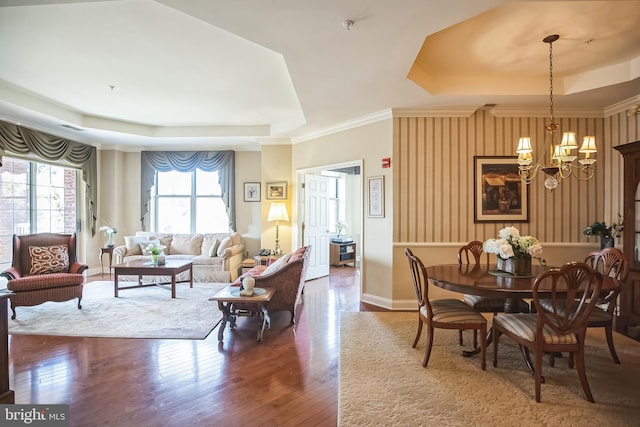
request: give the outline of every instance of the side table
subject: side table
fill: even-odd
[[[281,257],[281,255],[274,255],[264,256],[256,255],[255,257],[254,255],[255,265],[269,265],[274,261]]]
[[[247,258],[242,261],[242,266],[241,264],[242,270],[242,274],[246,273],[248,271],[256,265],[257,265],[255,259],[251,258]]]
[[[273,288],[254,288],[255,294],[252,296],[239,296],[240,286],[230,286],[221,290],[214,296],[208,299],[211,301],[218,301],[218,308],[224,314],[219,326],[218,337],[219,342],[223,342],[223,335],[227,322],[231,330],[235,329],[237,317],[242,316],[250,317],[256,314],[255,312],[234,309],[234,304],[239,303],[256,303],[260,309],[257,313],[262,319],[261,327],[258,331],[257,339],[258,343],[262,343],[264,331],[267,327],[270,327],[270,317],[266,305],[277,291]]]
[[[111,277],[111,269],[112,265],[113,253],[115,246],[108,246],[100,248],[100,252],[99,256],[101,268],[101,277],[104,277],[103,262],[103,256],[104,254],[108,254],[109,260],[109,277]]]

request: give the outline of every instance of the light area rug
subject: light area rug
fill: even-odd
[[[170,286],[162,287],[153,286],[119,291],[119,297],[115,299],[113,282],[105,281],[97,281],[85,284],[81,303],[82,309],[77,309],[77,299],[64,302],[47,302],[38,306],[26,307],[17,307],[17,316],[14,321],[9,317],[9,334],[16,334],[126,338],[187,339],[205,339],[220,321],[222,317],[217,302],[207,300],[229,284],[194,283],[193,288],[189,288],[189,283],[176,284],[176,298],[172,300]],[[126,286],[127,282],[119,285]]]
[[[361,312],[341,315],[340,341],[338,422],[340,426],[610,426],[640,426],[640,344],[617,333],[614,338],[621,364],[615,364],[611,358],[603,334],[597,329],[589,331],[586,343],[586,363],[588,379],[596,404],[586,401],[576,372],[567,368],[567,358],[556,359],[555,367],[551,369],[545,356],[543,363],[543,375],[546,380],[541,389],[541,403],[535,403],[534,380],[527,370],[518,347],[505,337],[501,337],[497,369],[492,366],[493,350],[489,347],[487,355],[487,371],[481,371],[479,355],[469,358],[461,357],[457,330],[436,330],[430,361],[426,369],[421,366],[425,348],[425,327],[416,350],[411,347],[417,330],[417,313]],[[465,344],[472,342],[471,332],[465,332]]]

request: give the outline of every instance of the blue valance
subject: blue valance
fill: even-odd
[[[149,203],[151,199],[151,189],[154,184],[155,171],[167,172],[174,170],[181,172],[191,172],[197,169],[210,172],[218,170],[219,182],[222,189],[222,199],[227,208],[230,230],[236,230],[235,200],[235,151],[193,151],[189,152],[185,151],[176,152],[164,151],[157,152],[143,151],[141,155],[141,225],[143,230],[147,230],[149,209]]]

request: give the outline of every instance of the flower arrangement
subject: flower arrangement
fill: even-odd
[[[609,226],[607,226],[605,222],[601,222],[595,221],[591,226],[587,227],[582,231],[585,236],[599,236],[604,238],[617,237],[623,230],[623,220],[620,214],[618,214],[618,221],[614,223]]]
[[[537,260],[542,265],[546,265],[546,261],[541,257],[542,253],[542,247],[537,239],[532,236],[521,236],[519,230],[515,227],[505,227],[498,232],[499,239],[489,239],[484,242],[483,249],[485,252],[498,255],[501,259],[506,259],[523,255],[528,255]]]
[[[117,234],[117,229],[113,227],[107,226],[101,226],[98,231],[102,231],[104,235],[104,236],[109,237],[115,234]]]
[[[164,253],[165,246],[160,244],[151,243],[145,247],[144,252],[145,255],[149,255],[156,256],[160,255]]]
[[[113,237],[117,232],[117,229],[113,227],[107,226],[101,226],[98,230],[103,232],[104,236],[108,238],[107,245],[108,246],[114,246]]]
[[[342,221],[338,221],[335,226],[339,238],[343,231],[346,231],[347,227],[348,229],[348,225],[346,222]]]
[[[143,254],[147,255],[151,255],[152,259],[152,266],[156,266],[159,264],[164,264],[164,260],[159,262],[159,256],[164,254],[164,249],[166,248],[163,244],[150,243],[143,249]]]

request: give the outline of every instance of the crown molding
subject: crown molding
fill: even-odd
[[[497,106],[490,109],[489,110],[494,117],[549,117],[549,108],[545,107],[506,107]],[[604,118],[604,113],[603,109],[595,108],[596,109],[564,108],[554,108],[554,117],[587,118]]]
[[[408,109],[396,108],[392,109],[393,116],[394,118],[407,117],[469,117],[475,113],[479,108],[477,107],[462,107],[458,108],[436,109]]]
[[[392,118],[392,114],[391,109],[387,109],[347,121],[342,122],[332,126],[304,135],[300,137],[292,138],[292,143],[296,144],[307,141],[355,128],[368,124]]]
[[[615,104],[611,106],[605,108],[605,116],[607,117],[621,113],[626,111],[630,108],[640,103],[640,94],[633,97]]]

